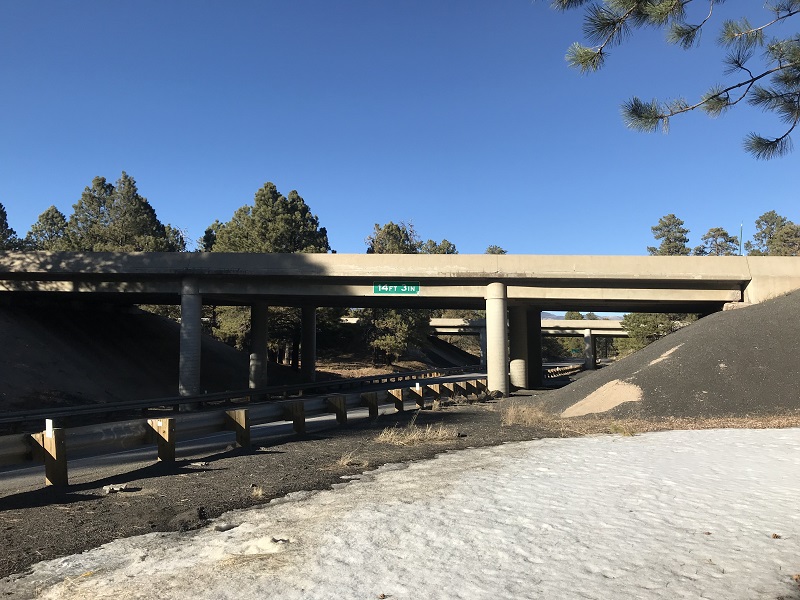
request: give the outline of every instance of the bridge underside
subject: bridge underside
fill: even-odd
[[[800,287],[800,270],[797,258],[747,257],[649,257],[446,255],[270,255],[207,253],[92,253],[0,253],[0,302],[8,304],[66,302],[126,304],[170,304],[182,306],[180,390],[189,396],[199,388],[200,310],[203,304],[252,306],[252,330],[257,332],[251,350],[251,385],[262,384],[266,352],[266,312],[268,306],[303,306],[303,344],[314,349],[315,307],[486,309],[487,369],[490,388],[507,393],[510,386],[535,387],[539,382],[541,310],[571,310],[601,312],[688,312],[705,314],[719,310],[727,303],[756,302]],[[394,283],[410,287],[412,294],[382,293],[381,288],[395,290]],[[313,366],[313,352],[306,350],[303,362]],[[313,367],[303,369],[312,376]]]

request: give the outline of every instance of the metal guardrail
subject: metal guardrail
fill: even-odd
[[[393,403],[398,411],[404,410],[404,400],[414,400],[419,407],[424,407],[426,398],[450,397],[478,393],[487,389],[487,379],[463,377],[444,382],[422,384],[418,379],[404,379],[414,383],[378,391],[367,391],[252,404],[244,408],[234,408],[172,414],[167,417],[140,419],[68,428],[55,427],[52,420],[47,420],[45,430],[38,433],[0,436],[0,466],[17,465],[35,461],[45,462],[45,485],[68,486],[68,460],[117,452],[156,444],[160,461],[175,461],[176,442],[194,439],[222,431],[233,431],[238,446],[249,447],[251,440],[250,428],[254,425],[291,420],[295,432],[304,434],[306,417],[328,413],[335,413],[338,424],[346,424],[348,409],[367,407],[371,418],[377,417],[379,404]]]
[[[584,370],[585,366],[582,364],[578,364],[560,367],[555,367],[544,370],[544,379],[552,379],[577,373]]]
[[[327,391],[335,391],[427,378],[461,374],[474,371],[475,366],[430,370],[403,372],[364,377],[310,383],[273,386],[255,389],[237,390],[191,396],[181,396],[76,406],[61,408],[48,408],[25,411],[15,411],[0,415],[0,424],[18,424],[31,421],[98,414],[113,414],[136,410],[143,410],[167,407],[176,408],[181,405],[202,405],[208,403],[245,399],[252,403],[257,402],[270,401],[274,397],[285,399],[295,394],[312,393],[323,393]]]

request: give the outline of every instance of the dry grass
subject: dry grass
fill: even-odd
[[[354,467],[365,468],[369,466],[369,462],[358,457],[355,451],[345,452],[336,462],[336,466],[341,467]]]
[[[454,427],[441,424],[434,425],[429,424],[424,427],[416,426],[416,419],[419,413],[417,411],[409,424],[403,427],[393,427],[384,429],[375,439],[377,442],[390,444],[394,445],[405,446],[423,443],[431,443],[449,441],[458,437],[458,430]]]
[[[262,499],[264,496],[264,491],[262,487],[253,483],[251,486],[251,497],[255,499]]]
[[[800,427],[800,415],[772,415],[732,417],[655,417],[647,419],[643,418],[615,418],[608,415],[594,414],[577,417],[563,418],[550,412],[540,404],[525,402],[506,401],[496,406],[501,414],[501,422],[504,426],[517,425],[537,429],[543,436],[568,437],[596,434],[614,434],[626,436],[632,436],[640,433],[673,430],[691,430],[733,428],[755,429]]]

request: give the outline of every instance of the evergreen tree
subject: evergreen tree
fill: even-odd
[[[134,179],[124,171],[115,185],[108,183],[104,177],[95,177],[90,187],[85,188],[80,199],[73,207],[73,213],[67,222],[64,248],[76,251],[115,251],[132,252],[137,251],[164,252],[185,250],[186,244],[181,232],[177,229],[163,225],[158,219],[154,210],[147,200],[140,195]]]
[[[281,194],[273,183],[267,182],[255,193],[253,205],[245,205],[236,210],[229,221],[224,223],[216,221],[207,228],[200,244],[201,251],[267,253],[324,253],[330,251],[326,229],[319,226],[319,221],[299,194],[294,190],[286,197]],[[300,312],[297,308],[277,307],[270,309],[268,320],[270,347],[273,351],[288,344],[297,345],[300,335],[301,321]],[[245,348],[249,345],[250,322],[248,309],[241,307],[218,307],[216,311],[218,328],[215,334],[224,341],[239,348]],[[334,308],[327,312],[341,313]],[[332,323],[337,319],[329,318]]]
[[[649,254],[654,255],[660,255],[683,256],[691,254],[688,245],[689,238],[687,236],[689,230],[684,227],[684,222],[673,214],[669,214],[660,218],[658,224],[651,228],[654,238],[662,241],[658,247],[647,247]]]
[[[788,30],[790,20],[800,13],[800,0],[771,0],[762,5],[768,12],[762,23],[752,24],[747,18],[723,21],[716,41],[728,50],[724,63],[724,75],[736,77],[722,85],[715,85],[692,103],[680,98],[665,102],[655,100],[648,102],[635,97],[622,105],[623,119],[628,127],[642,131],[668,130],[671,116],[699,109],[716,118],[741,102],[773,113],[785,124],[782,133],[770,138],[751,132],[745,139],[744,148],[756,158],[767,159],[787,154],[792,147],[789,135],[800,120],[800,36]],[[669,42],[688,50],[700,43],[701,31],[726,12],[722,0],[709,0],[699,6],[694,13],[691,0],[553,0],[554,7],[563,10],[587,5],[584,22],[584,32],[592,46],[574,43],[567,52],[568,63],[584,72],[595,71],[602,67],[610,49],[626,40],[634,29],[653,27],[665,29]],[[780,37],[768,38],[770,31],[776,31]]]
[[[694,254],[700,256],[731,256],[739,254],[739,240],[738,236],[731,236],[725,229],[718,227],[710,229],[701,239],[703,243],[694,249]]]
[[[54,251],[63,250],[65,247],[65,238],[67,226],[67,221],[65,215],[58,210],[53,204],[40,215],[27,234],[23,245],[28,249],[35,250]]]
[[[501,247],[497,245],[491,245],[486,248],[485,254],[492,254],[503,255],[507,254],[507,251]]]
[[[229,252],[304,253],[324,253],[330,251],[326,229],[319,227],[318,219],[310,210],[303,199],[296,191],[292,190],[287,198],[281,195],[273,183],[268,182],[256,192],[253,206],[246,205],[236,210],[230,221],[221,225],[217,222],[208,228],[209,241],[214,251]]]
[[[400,222],[398,225],[391,221],[382,226],[375,224],[373,232],[366,240],[368,254],[412,254],[419,253],[423,243],[414,229],[413,224]]]
[[[445,239],[438,243],[430,239],[420,246],[419,252],[423,254],[458,254],[458,252],[455,245]]]
[[[743,245],[749,255],[766,255],[770,253],[770,245],[773,238],[778,231],[783,227],[791,223],[786,217],[779,215],[776,211],[772,210],[762,214],[755,222],[756,230],[752,242],[748,241]]]
[[[800,256],[800,226],[793,223],[787,223],[777,230],[775,234],[770,240],[768,248],[770,255],[777,256]]]
[[[20,242],[14,229],[9,226],[5,207],[0,202],[0,251],[16,250],[19,249]]]

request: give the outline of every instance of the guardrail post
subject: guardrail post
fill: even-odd
[[[287,420],[292,420],[294,431],[299,434],[304,434],[306,429],[305,424],[305,405],[303,401],[295,401],[287,404],[286,413]]]
[[[337,422],[341,425],[347,424],[346,395],[333,395],[325,397],[326,402],[330,411],[335,413]]]
[[[226,417],[226,428],[235,432],[236,442],[239,447],[245,448],[249,448],[251,444],[251,438],[249,414],[247,409],[234,409],[225,411]]]
[[[414,387],[407,388],[409,389],[409,395],[415,400],[418,407],[424,410],[424,393],[425,387],[420,385],[421,384],[417,383]]]
[[[455,384],[452,382],[444,382],[442,385],[443,389],[447,391],[450,398],[452,398],[456,396],[456,391]]]
[[[158,449],[158,460],[165,462],[174,462],[176,458],[175,443],[176,439],[175,432],[175,418],[162,418],[160,419],[148,419],[148,423],[155,432]]]
[[[437,383],[433,384],[428,384],[427,387],[432,393],[435,400],[440,400],[441,396],[441,384]]]
[[[33,434],[32,437],[42,448],[44,452],[45,478],[45,485],[64,487],[68,485],[68,472],[66,452],[66,439],[65,430],[61,428],[54,428],[52,419],[46,419],[46,428],[44,432]]]
[[[369,415],[370,419],[376,419],[378,416],[378,407],[377,392],[365,392],[360,394],[361,402],[361,406],[367,406],[369,410]]]
[[[403,388],[389,389],[388,392],[389,396],[395,398],[395,407],[398,412],[404,412],[403,397]]]

